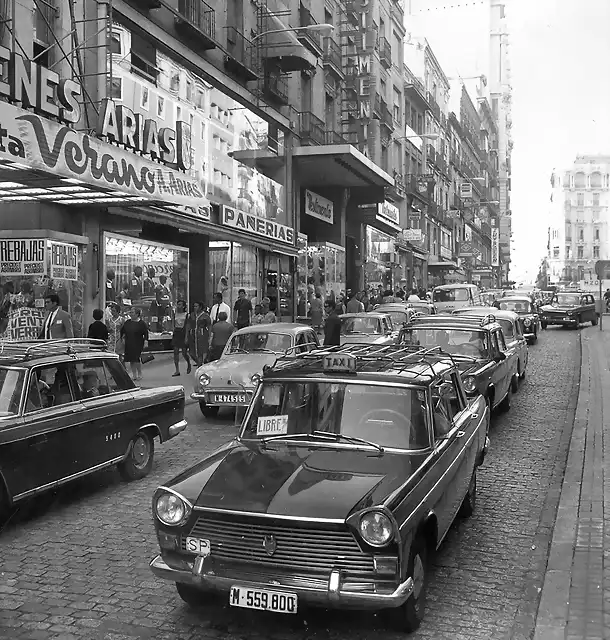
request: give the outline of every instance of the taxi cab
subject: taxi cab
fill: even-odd
[[[305,604],[330,608],[388,610],[388,617],[399,630],[409,632],[419,627],[425,611],[428,564],[458,514],[469,517],[475,508],[478,467],[483,461],[488,444],[489,413],[483,397],[466,395],[456,361],[437,350],[395,346],[345,345],[282,358],[266,370],[245,415],[237,438],[156,490],[153,499],[153,516],[161,553],[150,562],[153,574],[176,584],[179,595],[190,605],[202,604],[206,589],[223,593],[229,606],[295,615]]]

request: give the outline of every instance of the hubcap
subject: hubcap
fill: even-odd
[[[145,466],[148,460],[149,456],[149,449],[148,440],[140,435],[133,443],[132,453],[132,457],[136,466],[141,467]]]
[[[418,554],[414,557],[413,576],[414,590],[413,592],[416,599],[419,599],[424,586],[424,580],[425,572],[423,563],[420,555]]]

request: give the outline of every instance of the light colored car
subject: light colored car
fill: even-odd
[[[378,305],[374,308],[373,312],[388,314],[391,318],[394,327],[398,328],[411,320],[416,312],[414,309],[409,307],[404,303],[385,303]]]
[[[399,328],[395,328],[390,315],[374,311],[339,315],[341,322],[341,333],[340,337],[341,345],[348,344],[364,344],[387,345],[394,344],[397,342],[399,334]]]
[[[307,352],[319,347],[319,340],[314,330],[306,325],[291,323],[256,324],[239,330],[231,336],[219,360],[205,364],[198,368],[195,375],[195,388],[190,398],[198,400],[203,416],[214,417],[221,408],[248,407],[265,365],[273,365],[279,356]]]

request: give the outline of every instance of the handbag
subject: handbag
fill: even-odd
[[[140,359],[142,364],[145,364],[154,360],[155,358],[153,354],[149,352],[145,352],[141,354],[141,358]]]

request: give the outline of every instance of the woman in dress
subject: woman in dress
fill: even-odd
[[[124,344],[121,338],[121,329],[126,319],[120,314],[120,307],[115,301],[107,306],[105,314],[104,321],[108,329],[108,334],[107,345],[109,350],[121,356],[124,354]]]
[[[208,351],[209,341],[209,332],[211,325],[211,321],[210,317],[206,311],[203,302],[195,302],[193,306],[193,313],[188,315],[188,342],[190,355],[195,362],[197,366],[201,366],[203,363]]]
[[[172,377],[180,376],[179,362],[181,353],[187,364],[187,376],[191,371],[191,364],[188,353],[187,333],[188,317],[187,306],[184,300],[177,301],[177,309],[174,316],[174,327],[172,339],[172,343],[174,355],[175,372]]]
[[[125,353],[124,358],[125,362],[130,364],[133,380],[142,380],[141,355],[143,350],[148,340],[148,329],[146,324],[141,318],[141,310],[133,307],[130,311],[130,317],[122,326],[120,333],[125,342]]]

